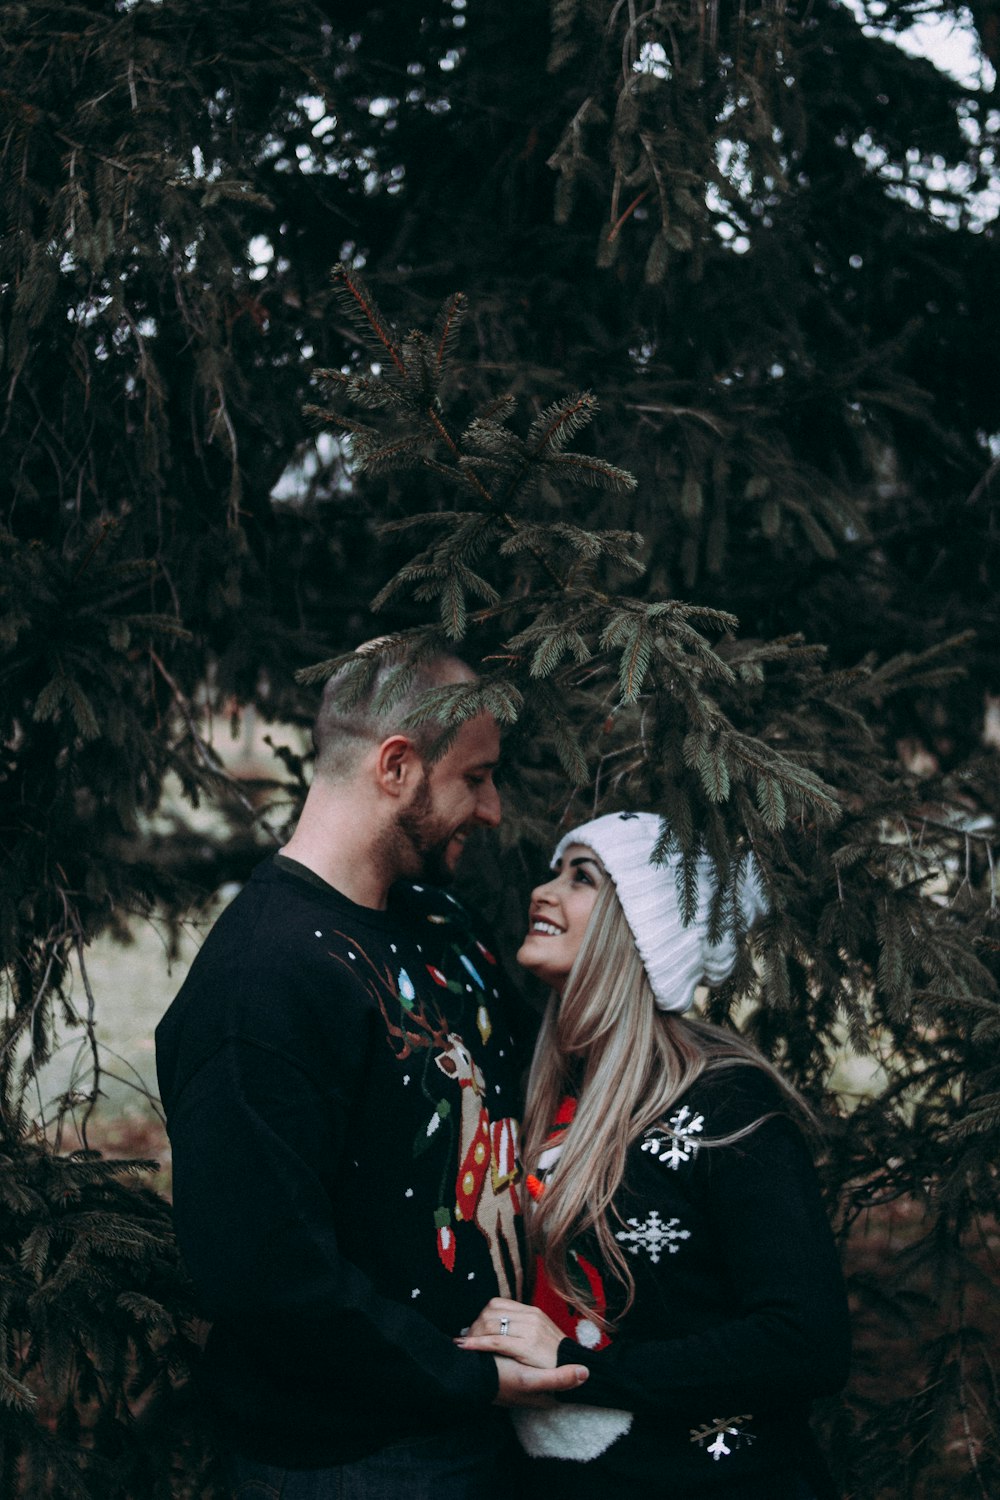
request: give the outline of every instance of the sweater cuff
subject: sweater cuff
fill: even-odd
[[[559,1344],[557,1351],[557,1366],[562,1366],[570,1364],[588,1364],[584,1356],[586,1352],[580,1344],[570,1337],[564,1337]]]
[[[488,1353],[480,1351],[468,1351],[475,1354],[480,1364],[481,1372],[481,1388],[487,1404],[494,1404],[499,1391],[499,1374],[495,1357]]]

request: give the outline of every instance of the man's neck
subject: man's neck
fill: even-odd
[[[386,870],[379,856],[380,841],[377,832],[354,796],[316,787],[315,782],[308,795],[296,831],[279,852],[303,865],[357,905],[384,911],[394,875]]]

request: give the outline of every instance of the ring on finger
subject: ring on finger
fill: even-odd
[[[505,1316],[499,1320],[499,1332],[501,1336],[507,1336],[509,1333],[509,1318]]]

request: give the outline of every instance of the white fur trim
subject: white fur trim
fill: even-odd
[[[589,1349],[596,1349],[600,1343],[602,1335],[599,1327],[591,1319],[582,1318],[576,1323],[575,1334],[576,1341],[582,1346]]]
[[[528,1454],[533,1457],[591,1461],[604,1452],[619,1438],[631,1429],[634,1414],[625,1410],[582,1405],[563,1405],[548,1409],[513,1408],[510,1413],[517,1437]]]

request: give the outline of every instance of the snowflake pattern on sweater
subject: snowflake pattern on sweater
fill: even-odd
[[[646,1132],[641,1149],[654,1155],[657,1160],[674,1170],[693,1160],[701,1144],[698,1138],[704,1127],[704,1115],[693,1113],[686,1103],[670,1118],[665,1133],[655,1129]]]
[[[679,1248],[678,1242],[690,1239],[690,1231],[680,1228],[678,1218],[674,1217],[665,1222],[661,1221],[659,1214],[654,1208],[643,1223],[633,1217],[626,1221],[630,1228],[615,1233],[615,1238],[626,1246],[631,1254],[636,1255],[642,1250],[647,1254],[653,1265],[658,1264],[662,1253],[675,1254]]]
[[[755,1434],[748,1430],[745,1424],[753,1420],[752,1415],[746,1414],[721,1419],[717,1418],[702,1427],[691,1429],[690,1441],[706,1452],[716,1462],[730,1455],[743,1444],[750,1445],[755,1441]]]

